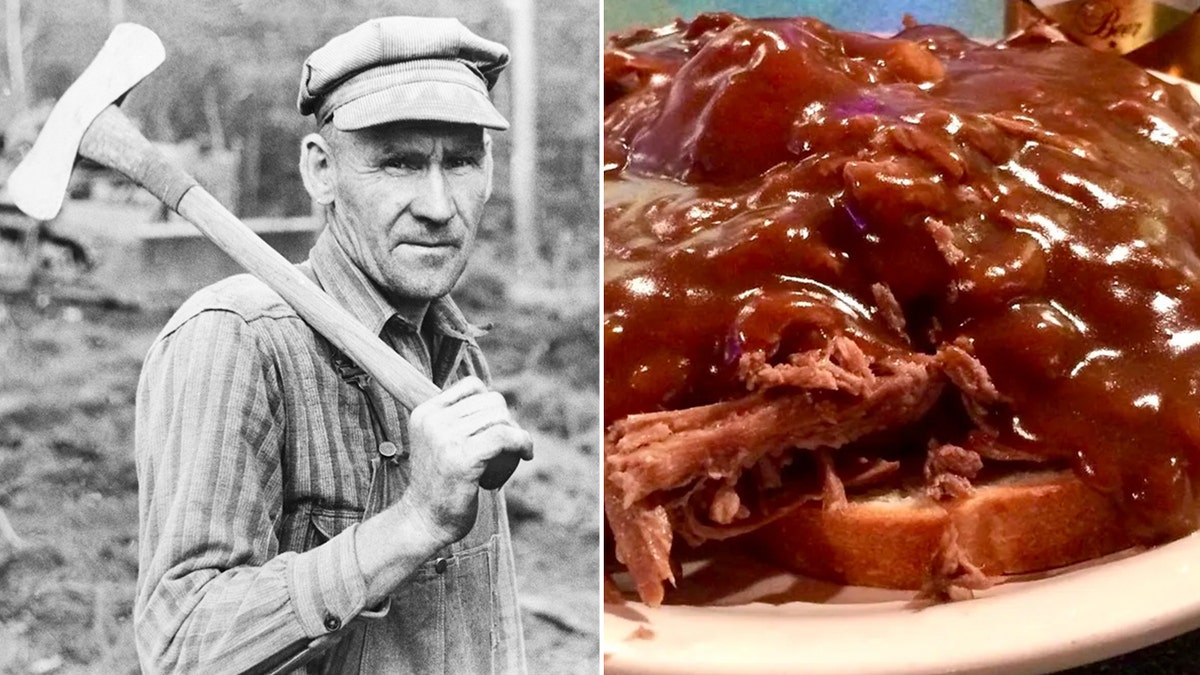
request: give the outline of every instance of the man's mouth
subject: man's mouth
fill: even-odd
[[[460,244],[455,241],[449,241],[447,242],[402,242],[397,246],[408,246],[420,248],[435,249],[440,249],[444,248],[448,249],[453,248],[459,248]]]

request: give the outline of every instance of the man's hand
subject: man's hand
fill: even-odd
[[[488,391],[479,379],[470,377],[460,381],[413,410],[409,420],[410,466],[409,485],[398,503],[362,523],[356,533],[355,548],[366,587],[366,605],[373,606],[380,602],[417,567],[443,547],[464,537],[474,524],[478,508],[479,480],[489,459],[503,452],[516,453],[525,460],[533,457],[531,437],[514,424],[502,395]]]
[[[469,377],[459,381],[412,411],[409,422],[410,460],[410,482],[400,508],[412,509],[426,520],[431,535],[445,544],[462,539],[474,524],[478,503],[478,482],[489,460],[500,453],[514,453],[527,460],[533,457],[532,442],[529,434],[515,425],[503,396],[490,390],[476,377]]]

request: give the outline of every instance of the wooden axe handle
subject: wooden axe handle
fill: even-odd
[[[121,172],[145,188],[195,226],[237,262],[284,298],[308,324],[351,358],[409,410],[439,393],[438,387],[366,328],[200,186],[193,177],[169,160],[138,131],[118,107],[109,105],[95,120],[84,135],[80,145],[80,155]],[[497,489],[505,483],[520,461],[516,454],[505,452],[490,460],[478,484],[485,489]]]

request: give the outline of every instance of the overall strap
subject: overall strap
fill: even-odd
[[[364,521],[388,507],[393,496],[391,492],[392,474],[399,469],[398,460],[406,452],[392,438],[384,421],[383,406],[375,389],[370,386],[370,378],[363,369],[342,353],[334,351],[333,364],[341,378],[361,391],[366,399],[368,414],[371,420],[377,451],[370,461],[371,471],[371,481],[364,509]]]

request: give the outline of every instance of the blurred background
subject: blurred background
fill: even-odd
[[[731,11],[749,17],[811,15],[841,29],[888,34],[899,31],[903,15],[908,14],[921,23],[947,25],[977,40],[994,40],[1041,20],[1050,19],[1071,39],[1096,49],[1116,52],[1145,67],[1200,82],[1200,14],[1196,13],[1197,3],[1190,0],[860,0],[852,3],[833,0],[609,0],[604,3],[604,26],[607,34],[639,26],[665,25],[676,17],[691,18],[704,11]]]
[[[299,140],[313,125],[294,110],[301,64],[311,50],[370,17],[391,14],[456,15],[475,32],[509,45],[514,59],[493,94],[513,129],[495,135],[496,190],[481,229],[479,248],[454,294],[470,319],[494,327],[482,340],[500,388],[516,406],[520,423],[534,433],[538,457],[518,470],[508,487],[530,672],[596,672],[598,668],[598,224],[597,112],[599,9],[596,0],[495,0],[467,3],[421,1],[296,2],[235,0],[4,0],[0,73],[0,181],[6,178],[35,137],[51,106],[93,57],[116,22],[133,21],[154,29],[166,43],[167,61],[128,96],[123,107],[144,132],[289,259],[302,260],[320,228],[297,172]],[[0,673],[137,673],[130,621],[136,572],[136,481],[132,448],[134,392],[144,352],[176,306],[193,291],[239,269],[195,231],[119,175],[83,162],[76,169],[62,214],[48,223],[22,216],[0,190],[0,562]]]
[[[973,36],[997,38],[1001,35],[1004,23],[1004,0],[859,0],[853,3],[834,0],[675,0],[606,0],[604,4],[604,25],[606,33],[638,25],[656,25],[666,23],[677,17],[691,18],[700,12],[723,10],[734,11],[745,16],[813,16],[840,28],[860,31],[893,33],[901,29],[901,18],[906,11],[923,23],[933,23],[951,26]]]

